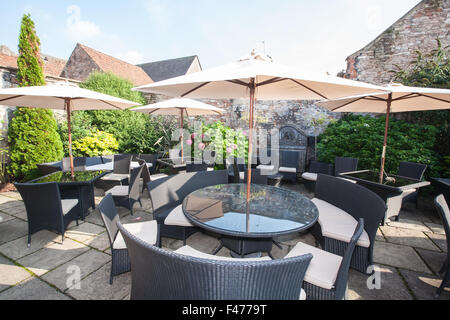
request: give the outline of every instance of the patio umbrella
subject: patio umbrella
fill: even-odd
[[[254,104],[256,99],[267,100],[316,100],[341,97],[348,95],[361,94],[380,90],[380,88],[369,84],[331,76],[305,75],[290,68],[253,56],[236,62],[190,74],[134,88],[139,91],[173,96],[195,98],[225,99],[240,98],[250,98],[249,123],[249,146],[247,190],[247,203],[250,198],[251,170],[252,138]]]
[[[391,84],[383,87],[386,92],[382,93],[379,92],[361,95],[346,97],[338,99],[321,101],[317,104],[334,112],[359,112],[382,113],[386,113],[386,119],[383,148],[381,160],[380,179],[381,184],[383,180],[389,123],[389,117],[391,113],[401,112],[439,110],[450,109],[450,90],[444,89],[413,87],[404,86],[400,84]]]
[[[72,147],[71,122],[71,111],[76,110],[92,110],[107,109],[118,110],[125,109],[129,107],[137,105],[138,103],[122,99],[108,95],[66,84],[55,84],[57,85],[37,86],[23,87],[4,89],[0,89],[0,105],[53,109],[60,110],[65,110],[67,114],[69,141],[69,152],[72,178],[74,176]]]
[[[221,109],[214,106],[203,103],[199,101],[183,98],[185,99],[172,99],[153,104],[131,109],[133,111],[144,113],[152,115],[180,115],[180,127],[183,131],[183,118],[185,116],[216,115],[222,115],[224,111]],[[183,132],[181,134],[181,162],[183,163],[184,152],[183,147]]]

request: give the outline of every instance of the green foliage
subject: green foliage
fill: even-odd
[[[399,81],[405,85],[421,87],[443,88],[450,89],[450,53],[449,46],[443,47],[440,40],[436,39],[438,47],[430,52],[425,54],[417,50],[417,57],[407,68],[403,69],[397,66],[397,70],[393,71],[395,81]],[[427,124],[436,126],[439,130],[436,140],[434,149],[442,156],[441,164],[444,168],[443,175],[449,177],[450,165],[445,159],[450,157],[449,123],[450,115],[450,110],[437,110],[433,111],[411,112],[411,122],[419,124]]]
[[[144,96],[141,92],[131,90],[134,86],[131,82],[126,79],[117,76],[111,73],[105,73],[96,71],[91,73],[88,78],[84,83],[80,84],[80,87],[102,93],[117,97],[131,101],[135,101],[139,104],[145,104],[146,100]]]
[[[17,60],[18,71],[17,72],[17,79],[20,86],[28,86],[45,85],[45,77],[43,71],[43,62],[40,55],[40,41],[35,31],[35,26],[29,14],[23,16],[19,38],[19,56]]]
[[[347,115],[338,121],[329,125],[320,138],[318,145],[318,161],[333,163],[336,156],[353,157],[360,159],[357,166],[361,169],[371,169],[380,170],[381,156],[384,137],[385,117],[378,117]],[[438,129],[429,125],[420,126],[402,121],[390,119],[385,168],[388,173],[395,174],[401,161],[419,162],[428,165],[427,175],[432,176],[438,176],[442,168],[439,162],[439,155],[434,150],[434,146]]]
[[[35,164],[60,160],[63,156],[63,152],[61,140],[57,132],[57,126],[53,114],[50,110],[42,109],[17,108],[14,113],[14,117],[10,123],[9,128],[10,158],[11,162],[7,171],[18,181],[23,180],[29,180],[38,177],[40,173]]]
[[[224,163],[226,158],[234,157],[246,159],[247,163],[248,149],[248,141],[247,132],[239,129],[235,130],[225,125],[222,122],[218,121],[208,125],[204,125],[202,131],[203,135],[203,139],[197,139],[198,141],[194,138],[193,148],[192,149],[194,153],[196,149],[201,149],[205,146],[199,144],[203,143],[208,150],[216,152],[216,163]]]
[[[53,114],[50,110],[42,109],[17,108],[14,113],[14,117],[10,123],[8,133],[8,139],[10,146],[10,164],[7,172],[12,175],[15,180],[28,180],[39,176],[39,171],[35,165],[39,163],[60,160],[63,155],[62,143],[57,131],[57,125]],[[17,77],[19,82],[19,86],[28,86],[45,85],[45,80],[42,69],[43,63],[40,56],[40,42],[35,32],[34,24],[29,15],[24,15],[22,21],[21,30],[19,38],[19,55],[17,63],[18,67]]]
[[[98,131],[91,136],[87,136],[79,140],[73,141],[73,151],[75,156],[88,157],[92,157],[104,155],[110,155],[116,153],[119,145],[118,142],[113,135],[102,131]]]
[[[92,111],[81,111],[75,112],[72,121],[72,132],[74,140],[78,140],[91,135],[98,130],[112,134],[119,142],[118,152],[123,153],[151,153],[163,148],[167,147],[170,140],[170,131],[174,126],[173,117],[169,121],[162,118],[154,118],[144,114],[126,110],[117,111],[113,110],[96,110]],[[89,77],[80,87],[137,102],[137,104],[145,104],[146,100],[142,93],[130,90],[134,85],[127,80],[116,76],[110,73],[93,72]],[[63,140],[67,135],[67,124],[65,123],[60,125],[60,133]]]
[[[87,112],[81,111],[73,111],[71,118],[71,125],[72,141],[80,140],[85,137],[93,136],[97,131],[97,129],[91,125],[91,118]],[[67,121],[58,124],[58,132],[61,138],[66,158],[69,156],[69,145],[68,132]]]

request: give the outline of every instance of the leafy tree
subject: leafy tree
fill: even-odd
[[[428,53],[423,53],[417,50],[417,55],[415,59],[408,67],[403,69],[397,66],[397,70],[393,71],[394,75],[394,80],[410,86],[440,88],[450,89],[450,46],[444,47],[439,39],[436,39],[437,47]],[[450,131],[448,122],[450,118],[450,110],[439,110],[435,111],[431,111],[411,112],[411,122],[419,124],[435,125],[439,130],[436,138],[435,149],[442,157],[441,162],[447,172],[450,172],[450,166],[448,161],[444,161],[450,157]]]
[[[74,140],[79,140],[85,137],[92,136],[97,130],[113,134],[119,143],[118,152],[125,153],[151,153],[160,149],[161,144],[156,144],[162,136],[166,138],[162,140],[163,145],[167,144],[167,136],[170,136],[170,132],[174,125],[175,121],[171,118],[169,121],[161,118],[152,118],[147,115],[127,110],[95,110],[91,111],[77,111],[73,113],[72,132]],[[125,99],[137,102],[137,104],[146,104],[146,99],[142,93],[130,90],[134,85],[127,80],[110,73],[93,72],[85,82],[80,85],[80,87]],[[60,124],[59,132],[62,138],[67,137],[67,123]]]
[[[372,169],[379,170],[384,137],[385,117],[375,117],[354,115],[350,114],[345,116],[335,123],[331,123],[320,137],[318,145],[318,157],[319,161],[334,163],[335,157],[339,156],[359,158],[358,167],[362,169]],[[438,129],[430,125],[421,126],[403,121],[393,119],[390,124],[387,146],[387,153],[385,167],[386,173],[396,173],[400,162],[405,161],[419,162],[428,165],[427,175],[437,177],[442,169],[439,160],[439,155],[433,150]]]
[[[57,131],[57,125],[52,111],[44,109],[17,108],[14,113],[14,117],[11,121],[8,132],[8,139],[10,146],[10,158],[11,162],[8,171],[16,180],[26,180],[34,178],[40,174],[35,165],[44,162],[60,160],[63,155],[62,143]],[[40,54],[40,41],[35,32],[35,26],[29,15],[24,15],[22,19],[21,29],[19,39],[19,56],[17,62],[18,67],[17,78],[20,86],[26,86],[45,85],[45,78],[43,72],[43,63]]]

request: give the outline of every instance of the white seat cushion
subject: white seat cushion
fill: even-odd
[[[187,219],[182,210],[182,205],[180,205],[176,207],[169,213],[164,222],[165,225],[179,226],[188,227],[193,227],[193,226],[188,219]]]
[[[110,194],[114,196],[128,196],[129,192],[129,186],[115,186],[107,191],[106,190],[106,194]]]
[[[303,288],[301,288],[300,299],[298,300],[306,300],[306,293]]]
[[[403,198],[417,191],[417,189],[410,189],[403,191],[402,195],[401,193],[402,198]]]
[[[154,181],[162,178],[168,177],[168,175],[163,173],[159,173],[161,174],[152,174],[150,177],[150,181]]]
[[[305,275],[304,281],[319,287],[330,290],[334,287],[339,269],[342,261],[342,257],[300,242],[284,257],[287,258],[294,257],[310,253],[314,256],[313,257]]]
[[[78,199],[65,199],[61,200],[63,215],[65,215],[78,204]]]
[[[315,204],[318,209],[319,213],[318,221],[321,227],[321,231],[323,236],[349,243],[355,231],[357,225],[357,221],[351,215],[337,207],[325,201],[315,198],[314,197],[311,201]],[[369,248],[370,244],[370,240],[367,232],[364,230],[357,243],[358,246]]]
[[[108,174],[102,177],[101,180],[112,181],[121,181],[129,178],[129,174],[122,174],[108,173]]]
[[[258,165],[256,168],[256,169],[268,171],[272,171],[275,170],[275,166],[271,165]]]
[[[302,178],[306,180],[313,181],[317,181],[317,174],[315,173],[305,172],[302,174]]]
[[[149,221],[136,223],[124,224],[123,227],[132,234],[141,240],[151,245],[155,245],[157,241],[158,228],[156,219],[152,221]],[[113,249],[125,249],[126,245],[121,233],[119,231],[113,244]]]
[[[280,167],[279,170],[279,172],[283,172],[296,173],[297,171],[295,167]]]
[[[354,180],[341,177],[338,177],[338,178],[346,181],[349,182],[356,184],[358,182]]]
[[[205,253],[197,250],[189,246],[184,246],[173,252],[193,257],[215,260],[232,261],[269,261],[272,259],[271,258],[267,256],[258,258],[237,258],[218,256]]]

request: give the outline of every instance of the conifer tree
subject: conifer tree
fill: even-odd
[[[36,177],[40,174],[36,165],[40,163],[60,160],[63,155],[62,143],[59,135],[57,131],[57,124],[52,111],[47,109],[19,107],[14,112],[14,116],[9,125],[8,134],[8,139],[10,147],[10,163],[8,171],[15,181],[28,180]],[[23,16],[19,38],[19,56],[17,60],[18,69],[17,76],[19,86],[34,86],[45,85],[45,78],[43,70],[43,63],[40,52],[40,41],[35,31],[35,26],[29,14]]]

